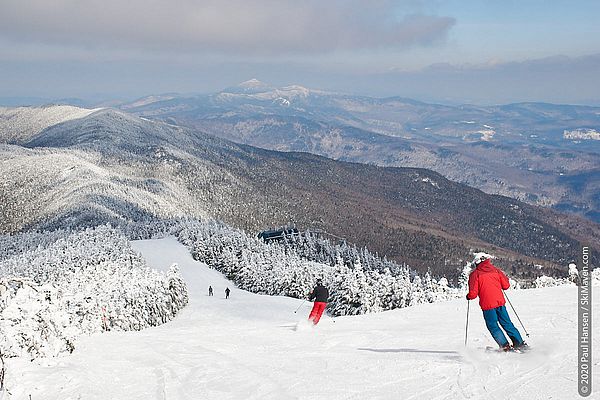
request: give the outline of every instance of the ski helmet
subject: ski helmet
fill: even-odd
[[[487,254],[483,253],[478,253],[477,255],[476,253],[474,260],[473,258],[472,264],[477,265],[486,260],[490,258],[491,257]]]

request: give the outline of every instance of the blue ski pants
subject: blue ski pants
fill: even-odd
[[[511,321],[505,306],[502,306],[488,310],[484,310],[483,314],[487,328],[498,345],[502,347],[508,344],[508,341],[499,325],[502,327],[513,343],[513,345],[517,345],[523,342],[523,340],[519,332]]]

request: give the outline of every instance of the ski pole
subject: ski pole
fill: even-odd
[[[512,303],[504,290],[503,289],[504,294],[517,318],[523,329],[526,334],[527,337],[529,337],[529,334],[523,324],[521,320]]]
[[[300,305],[294,312],[294,313],[298,313],[296,312],[303,306],[306,301],[306,299],[304,299],[302,303]]]
[[[468,331],[469,313],[470,302],[471,301],[467,300],[467,313],[466,320],[465,337],[465,348],[467,345]]]
[[[0,391],[3,391],[4,387],[4,386],[5,366],[2,352],[0,350]]]

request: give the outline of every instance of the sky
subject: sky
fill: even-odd
[[[276,85],[297,84],[313,88],[380,97],[399,96],[445,103],[495,104],[526,101],[600,105],[600,1],[476,0],[420,1],[358,0],[127,0],[0,0],[0,102],[9,98],[31,98],[132,99],[150,94],[171,93],[209,93],[254,78]]]

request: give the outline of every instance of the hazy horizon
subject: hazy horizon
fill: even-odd
[[[377,97],[397,96],[447,104],[501,104],[530,101],[555,103],[600,105],[600,26],[594,17],[600,14],[600,3],[589,1],[557,1],[549,4],[540,0],[496,2],[471,0],[425,1],[414,0],[369,2],[333,0],[325,3],[313,0],[303,2],[264,0],[250,3],[240,0],[218,1],[214,0],[170,2],[133,0],[125,4],[114,0],[90,0],[86,2],[30,0],[25,4],[17,0],[5,0],[0,5],[0,100],[6,102],[26,98],[49,99],[78,98],[89,102],[114,99],[130,100],[152,94],[171,93],[212,93],[253,78],[278,86],[297,84],[310,88]]]

